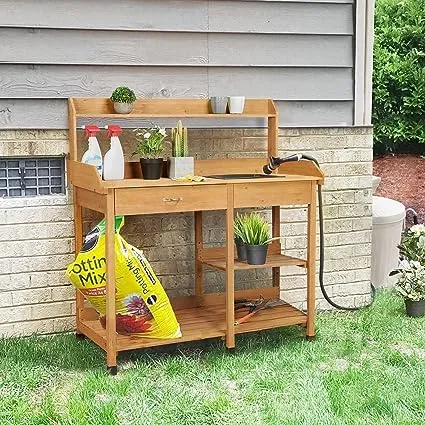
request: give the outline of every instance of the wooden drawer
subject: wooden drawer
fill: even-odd
[[[129,215],[178,212],[227,209],[227,187],[224,185],[217,186],[211,185],[203,186],[167,187],[115,189],[115,210],[117,215]]]
[[[282,205],[307,204],[311,203],[312,189],[312,181],[298,181],[296,182],[272,182],[262,183],[236,184],[234,191],[234,204],[235,208],[252,207],[262,207]]]

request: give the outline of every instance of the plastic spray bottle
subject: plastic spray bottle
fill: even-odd
[[[111,139],[110,147],[109,151],[105,154],[104,161],[104,169],[103,176],[104,180],[118,180],[124,178],[124,157],[122,147],[118,136],[120,135],[122,131],[121,127],[114,125],[104,126],[108,131],[108,135]]]
[[[82,162],[96,167],[96,168],[101,177],[102,176],[103,166],[102,160],[102,156],[100,148],[96,135],[100,130],[98,126],[94,125],[89,125],[81,127],[85,129],[86,137],[88,137],[88,150],[84,154],[82,158]]]

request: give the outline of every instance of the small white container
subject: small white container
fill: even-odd
[[[243,96],[230,96],[228,99],[229,112],[232,114],[239,114],[243,113],[245,102],[245,97]]]
[[[194,174],[194,157],[170,157],[169,178],[173,179],[183,177],[189,174]]]
[[[113,103],[115,112],[119,114],[127,114],[133,111],[133,103],[115,102]]]
[[[118,136],[122,131],[119,126],[105,126],[108,130],[108,134],[111,138],[110,147],[109,151],[105,154],[104,161],[104,165],[103,176],[104,180],[119,180],[124,178],[124,157],[122,147]]]

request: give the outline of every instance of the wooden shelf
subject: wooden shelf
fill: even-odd
[[[205,339],[225,337],[226,331],[226,315],[224,305],[217,305],[213,306],[199,307],[177,310],[175,313],[180,324],[183,337],[174,339],[158,339],[140,338],[133,336],[117,335],[117,350],[121,351],[165,345]],[[246,322],[235,327],[235,333],[238,334],[291,325],[305,325],[308,317],[302,312],[288,304],[261,311],[260,311]],[[81,330],[102,348],[106,350],[106,332],[97,319],[83,320]],[[236,320],[247,314],[247,310],[240,310],[235,313]],[[94,333],[97,337],[96,339],[92,338]]]
[[[291,266],[295,266],[306,267],[307,261],[305,260],[283,255],[279,254],[272,254],[267,256],[266,264],[260,265],[250,265],[245,262],[240,261],[235,259],[234,266],[235,270],[241,270],[261,268],[269,268]],[[219,259],[210,259],[200,260],[205,265],[222,271],[226,271],[226,261],[224,257]]]
[[[187,114],[183,113],[179,114],[167,114],[163,113],[151,114],[131,113],[127,114],[123,118],[123,114],[109,113],[105,114],[86,113],[82,114],[76,114],[76,119],[83,118],[102,118],[129,119],[158,118],[175,118],[181,116],[185,118],[260,118],[277,117],[273,114],[248,113],[234,114]]]

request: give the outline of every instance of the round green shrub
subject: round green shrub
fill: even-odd
[[[424,118],[425,106],[425,0],[377,0],[375,15],[374,61],[373,84],[373,106],[374,142],[375,153],[398,152],[425,152],[425,122]]]
[[[134,91],[127,87],[121,86],[115,89],[112,94],[110,98],[113,102],[127,103],[131,103],[135,102],[136,98]]]

